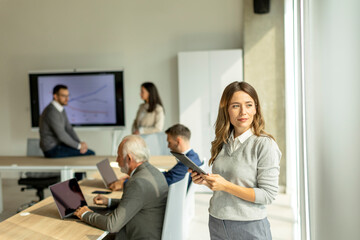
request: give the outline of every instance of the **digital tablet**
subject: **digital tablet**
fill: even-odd
[[[191,160],[185,155],[184,154],[171,151],[169,152],[173,155],[181,162],[190,169],[198,173],[201,173],[205,175],[208,174],[205,172]]]

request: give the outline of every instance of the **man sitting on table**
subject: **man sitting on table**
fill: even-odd
[[[116,239],[161,239],[163,221],[167,198],[168,186],[162,173],[148,162],[150,154],[145,142],[140,136],[130,135],[123,139],[118,148],[118,154],[117,161],[122,172],[130,176],[123,193],[122,199],[109,199],[102,195],[97,195],[94,199],[95,204],[108,206],[110,208],[114,208],[112,214],[106,216],[92,212],[87,206],[82,207],[76,210],[75,215],[85,222],[101,229],[111,232],[117,232]]]
[[[191,133],[189,129],[185,126],[181,124],[176,124],[166,130],[165,132],[167,135],[168,148],[172,151],[185,154],[188,158],[192,160],[196,165],[200,166],[203,164],[200,160],[198,155],[190,146],[190,141]],[[169,186],[170,185],[179,181],[184,178],[184,176],[188,173],[188,169],[184,164],[179,161],[175,166],[168,171],[164,172],[163,173]],[[110,185],[109,188],[114,191],[121,190],[124,184],[127,180],[127,177],[123,177]],[[191,178],[189,178],[188,187],[191,183]]]
[[[53,89],[53,100],[43,111],[40,117],[39,124],[40,142],[40,146],[46,158],[55,158],[90,155],[95,155],[94,151],[90,150],[85,142],[80,141],[80,140],[69,121],[64,106],[68,105],[69,95],[69,91],[66,85],[56,85]]]

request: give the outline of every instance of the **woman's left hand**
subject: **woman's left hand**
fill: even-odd
[[[208,184],[210,189],[214,191],[225,191],[229,183],[228,181],[224,179],[221,175],[217,174],[212,174],[208,175],[204,175],[203,178]]]

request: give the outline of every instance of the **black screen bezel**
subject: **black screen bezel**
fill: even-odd
[[[40,116],[39,111],[39,103],[38,82],[38,78],[42,76],[67,76],[90,75],[96,75],[113,74],[115,77],[115,91],[116,115],[116,123],[114,124],[105,123],[93,124],[73,124],[73,126],[78,127],[125,127],[124,90],[124,82],[123,78],[124,72],[123,70],[117,70],[113,71],[88,71],[66,72],[55,72],[37,73],[35,72],[29,73],[30,97],[31,119],[31,128],[39,128],[39,120]]]

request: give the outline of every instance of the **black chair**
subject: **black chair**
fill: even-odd
[[[44,199],[44,189],[48,188],[49,186],[54,184],[60,182],[60,176],[54,176],[50,177],[31,177],[21,178],[18,180],[18,184],[20,185],[24,185],[27,187],[23,187],[22,186],[21,191],[23,191],[27,189],[35,189],[37,190],[36,194],[39,198],[39,202],[40,201]]]
[[[35,189],[37,190],[36,194],[39,198],[39,202],[40,201],[44,199],[44,189],[48,188],[49,186],[54,184],[60,182],[60,173],[56,172],[26,172],[25,177],[21,177],[18,181],[19,186],[20,185],[25,185],[25,187],[21,187],[21,191],[23,191],[27,189]],[[39,146],[39,139],[28,139],[27,142],[27,156],[43,156],[43,154]]]

